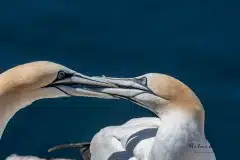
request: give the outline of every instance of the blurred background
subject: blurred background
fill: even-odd
[[[206,136],[211,143],[218,160],[237,159],[240,141],[239,114],[239,90],[240,48],[239,43],[240,29],[239,18],[240,14],[239,3],[229,0],[185,0],[181,1],[173,0],[117,0],[113,1],[107,0],[80,0],[76,1],[70,0],[37,0],[33,1],[29,0],[13,1],[0,1],[0,50],[1,60],[0,67],[2,71],[23,63],[40,60],[46,60],[56,62],[87,75],[100,75],[124,77],[138,76],[150,72],[164,73],[174,76],[190,86],[200,98],[206,110]],[[69,149],[47,154],[48,148],[58,144],[74,142],[90,141],[93,136],[102,128],[111,125],[119,125],[134,117],[153,116],[150,112],[127,101],[106,100],[87,98],[76,98],[69,98],[37,101],[30,106],[18,112],[9,123],[0,143],[0,160],[14,153],[21,155],[31,155],[43,157],[65,157],[81,159],[78,149]]]

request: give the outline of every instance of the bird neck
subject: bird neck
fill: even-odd
[[[7,124],[9,121],[14,115],[17,111],[26,106],[27,106],[33,102],[33,100],[28,99],[20,93],[21,94],[9,93],[8,94],[4,94],[0,96],[0,137],[2,136],[3,132],[7,125]]]
[[[16,112],[25,107],[28,106],[35,101],[40,99],[49,98],[54,98],[66,96],[66,95],[59,91],[53,88],[43,88],[35,90],[26,92],[17,91],[11,92],[7,92],[0,95],[0,139],[2,135],[5,128],[6,128],[7,124],[11,118],[15,115]]]
[[[187,112],[179,109],[174,108],[176,109],[169,110],[162,112],[160,119],[161,119],[161,127],[158,129],[150,156],[149,160],[156,160],[160,159],[173,160],[177,160],[186,150],[189,145],[190,142],[194,140],[198,140],[204,138],[205,138],[204,133],[202,126],[202,120],[197,117],[193,116]]]

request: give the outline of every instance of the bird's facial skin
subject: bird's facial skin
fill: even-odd
[[[188,109],[201,106],[200,102],[191,89],[181,82],[177,80],[172,77],[161,74],[152,73],[148,74],[133,78],[120,78],[102,77],[103,80],[113,84],[117,86],[117,88],[106,88],[99,90],[99,92],[106,93],[123,99],[127,99],[147,108],[156,113],[160,109],[161,111],[165,108],[181,106],[183,106]]]

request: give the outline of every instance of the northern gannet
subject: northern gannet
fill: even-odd
[[[82,74],[76,72],[68,68],[58,64],[52,62],[42,61],[38,61],[17,66],[4,72],[0,76],[0,139],[8,122],[14,115],[17,111],[29,105],[33,102],[40,99],[47,98],[67,97],[72,96],[99,97],[104,98],[112,98],[112,96],[107,94],[102,93],[94,92],[94,87],[109,87],[113,85],[107,83],[102,80],[95,77],[89,77]],[[90,86],[91,90],[86,89]]]
[[[67,145],[67,144],[54,147],[48,151],[69,147],[78,147],[82,148],[81,153],[88,155],[83,160],[115,160],[119,159],[126,160],[216,160],[215,155],[209,143],[205,137],[204,128],[205,115],[204,110],[200,101],[193,91],[186,85],[173,77],[167,75],[154,73],[150,73],[134,78],[119,78],[103,77],[101,79],[117,86],[112,88],[103,88],[98,90],[98,92],[108,94],[122,99],[126,99],[146,108],[155,113],[157,117],[149,117],[133,119],[120,126],[112,126],[104,128],[97,133],[89,144],[79,143]]]

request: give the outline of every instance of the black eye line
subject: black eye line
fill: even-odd
[[[143,84],[143,81],[145,86],[147,86],[147,78],[146,77],[143,77],[141,78],[141,83]],[[145,82],[144,81],[145,81]]]
[[[70,77],[74,75],[73,73],[68,73],[64,71],[60,70],[57,74],[56,78],[55,79],[51,84],[59,80],[62,80]],[[59,75],[60,73],[64,73],[65,74],[64,77],[60,78],[59,79]]]
[[[56,89],[56,86],[57,85],[53,84],[59,80],[63,80],[67,78],[71,77],[75,74],[74,73],[70,73],[63,71],[65,70],[62,70],[58,71],[58,72],[54,81],[53,80],[50,84],[43,87],[41,88],[51,87],[55,87]],[[65,74],[64,77],[63,77],[59,79],[59,77],[58,77],[61,72],[63,72]],[[58,89],[60,90],[60,88],[57,88]],[[63,93],[64,91],[61,90]]]
[[[60,73],[64,73],[64,77],[60,78],[63,79],[68,78],[74,75],[73,73],[68,73],[64,71],[59,71],[58,74],[59,75]],[[57,76],[57,78],[58,78],[58,77]]]
[[[134,82],[135,82],[145,87],[147,87],[147,78],[145,77],[141,77],[143,78],[138,79],[140,78],[134,78]],[[143,81],[144,79],[146,82],[144,84],[142,83]]]

